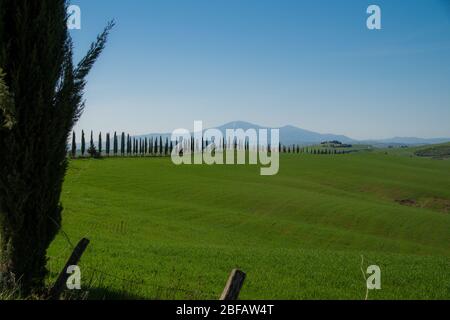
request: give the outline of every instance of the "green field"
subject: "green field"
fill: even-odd
[[[92,242],[81,263],[84,285],[90,287],[89,298],[201,299],[218,299],[230,272],[236,266],[247,272],[248,277],[241,295],[241,299],[365,299],[366,284],[361,271],[361,254],[364,258],[363,270],[374,263],[382,268],[382,290],[370,292],[369,299],[450,299],[450,162],[416,157],[403,157],[393,154],[363,152],[349,155],[282,155],[279,176],[261,177],[257,166],[174,166],[168,158],[145,158],[90,160],[75,160],[71,162],[63,193],[64,216],[64,233],[57,237],[49,252],[49,267],[54,278],[71,251],[66,236],[73,242],[87,236]]]

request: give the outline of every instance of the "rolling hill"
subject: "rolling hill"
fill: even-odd
[[[174,166],[169,158],[149,157],[71,160],[69,172],[65,181],[62,200],[64,234],[60,234],[49,251],[52,282],[64,265],[72,249],[66,237],[73,243],[86,236],[92,241],[81,262],[83,287],[89,287],[89,298],[218,299],[231,269],[238,267],[249,274],[241,295],[241,299],[365,299],[366,289],[361,269],[376,264],[382,269],[382,290],[370,292],[369,299],[450,299],[450,259],[450,162],[418,157],[402,157],[381,152],[363,152],[346,155],[281,155],[280,174],[272,177],[262,177],[255,166]]]

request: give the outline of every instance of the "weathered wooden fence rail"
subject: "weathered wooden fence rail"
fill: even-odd
[[[234,269],[236,270],[233,270],[229,278],[225,288],[220,299],[220,300],[225,301],[231,301],[238,300],[240,292],[243,286],[244,282],[246,278],[246,274],[238,269]]]

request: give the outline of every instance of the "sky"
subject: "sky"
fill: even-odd
[[[115,131],[136,134],[170,132],[178,128],[193,129],[194,120],[203,120],[205,127],[216,127],[232,121],[241,120],[269,127],[291,125],[322,133],[344,134],[355,139],[378,139],[392,137],[450,137],[450,0],[339,0],[107,0],[75,0],[70,2],[81,7],[81,30],[70,30],[75,46],[75,61],[79,60],[109,20],[115,19],[117,25],[112,32],[106,49],[91,73],[86,91],[86,109],[75,130],[111,132]],[[366,25],[368,5],[377,4],[382,12],[382,30],[369,30]]]

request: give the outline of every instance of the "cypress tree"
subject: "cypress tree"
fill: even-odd
[[[139,155],[140,151],[140,147],[139,140],[138,138],[135,138],[135,155]]]
[[[102,147],[103,149],[102,140],[102,134],[101,131],[99,135],[98,146],[98,151],[101,157],[102,154],[102,150],[103,152]]]
[[[82,132],[81,147],[81,153],[84,158],[85,152],[85,147],[86,149],[85,140],[85,135],[83,130]]]
[[[153,137],[150,138],[149,147],[149,154],[152,155],[153,155],[153,149],[154,145],[153,141]]]
[[[114,156],[117,156],[118,152],[118,147],[117,134],[118,133],[114,132],[114,136],[113,149]]]
[[[167,156],[169,152],[169,142],[167,137],[166,139],[165,146],[164,150],[165,148],[164,152],[165,156]]]
[[[0,67],[5,74],[4,83],[8,90],[6,102],[1,102],[0,111],[0,251],[0,289],[9,290],[14,284],[22,297],[42,290],[47,272],[47,249],[59,231],[62,219],[62,207],[60,201],[62,185],[67,169],[67,149],[68,139],[73,128],[83,111],[83,95],[86,83],[86,77],[104,48],[111,25],[101,34],[78,65],[73,64],[73,48],[67,25],[67,0],[43,0],[35,1],[13,0],[0,0]]]
[[[98,153],[94,143],[93,136],[93,131],[91,131],[90,140],[90,146],[88,150],[88,154],[92,157],[97,157]]]
[[[126,144],[125,138],[125,134],[126,133],[122,132],[121,139],[121,153],[122,157],[125,156],[125,142]]]
[[[129,134],[127,134],[126,143],[126,153],[128,157],[131,153],[131,143]]]
[[[130,156],[133,154],[133,141],[131,137],[129,135],[128,141],[129,139],[129,150],[128,152]]]
[[[72,146],[71,144],[72,153],[71,151],[72,158],[75,158],[76,156],[77,145],[76,144],[76,135],[74,131],[72,134]]]
[[[109,158],[110,152],[110,133],[107,133],[106,138],[106,153]]]

